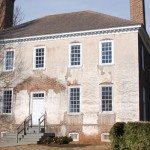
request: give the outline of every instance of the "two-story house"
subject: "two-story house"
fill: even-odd
[[[145,28],[144,9],[144,0],[131,0],[131,20],[127,20],[92,11],[85,11],[61,14],[51,15],[41,18],[13,27],[1,30],[0,34],[1,56],[0,70],[1,93],[0,132],[16,132],[16,128],[31,114],[33,127],[39,125],[39,118],[45,113],[45,132],[49,133],[54,133],[58,136],[66,135],[73,137],[74,141],[82,141],[90,139],[99,140],[107,136],[112,125],[117,122],[140,121],[149,121],[150,119],[150,64],[150,40]],[[13,5],[8,2],[6,6],[12,10]]]

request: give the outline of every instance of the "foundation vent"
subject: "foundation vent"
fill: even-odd
[[[79,141],[79,133],[69,133],[69,138],[70,136],[73,140],[74,141]]]
[[[102,133],[101,136],[101,141],[104,142],[110,142],[110,137],[109,139],[110,134],[108,133]]]

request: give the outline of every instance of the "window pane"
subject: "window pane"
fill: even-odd
[[[14,58],[14,51],[6,51],[5,58],[5,70],[13,70]]]
[[[11,107],[12,103],[12,91],[10,90],[6,90],[8,91],[4,91],[3,96],[3,113],[11,113],[11,109],[12,105]]]
[[[102,102],[102,111],[112,111],[112,87],[108,86],[110,87],[102,87],[101,95],[102,97],[101,96]]]
[[[69,111],[72,112],[77,113],[75,112],[80,112],[80,88],[70,88],[70,92],[69,96],[70,94],[69,103]]]
[[[70,61],[71,66],[76,66],[81,64],[80,59],[81,61],[81,46],[79,45],[73,45],[71,46],[70,55],[70,59],[71,63]]]
[[[35,68],[43,68],[44,66],[44,48],[38,48],[37,50],[36,48],[35,55]]]
[[[101,63],[103,64],[107,63],[105,64],[109,63],[112,63],[112,42],[104,42],[102,43],[101,44]]]

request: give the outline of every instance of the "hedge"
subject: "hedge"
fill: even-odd
[[[110,134],[111,146],[113,150],[150,150],[150,121],[149,123],[143,122],[130,122],[126,123],[122,122],[119,122],[115,124],[114,125],[111,129]]]

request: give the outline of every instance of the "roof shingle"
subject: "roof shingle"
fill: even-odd
[[[4,38],[11,39],[9,38],[14,38],[25,37],[42,35],[53,34],[64,33],[81,31],[92,30],[110,28],[115,27],[119,27],[135,25],[138,24],[129,20],[123,19],[116,17],[104,14],[91,11],[81,11],[79,12],[67,13],[61,14],[51,15],[41,18],[25,23],[22,24],[15,27],[4,30],[0,32],[0,39]]]

